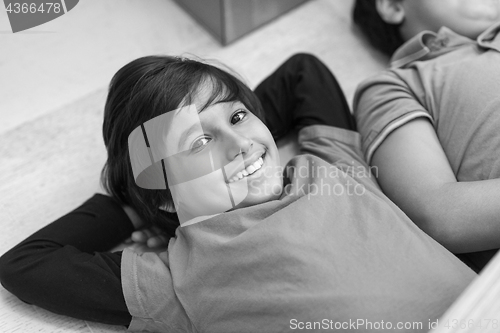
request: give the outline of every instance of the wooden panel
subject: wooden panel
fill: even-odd
[[[224,30],[223,25],[222,4],[222,0],[174,0],[192,16],[213,35],[220,41],[223,37],[223,32]]]
[[[197,0],[174,0],[180,5],[211,33],[224,45],[229,43],[277,17],[302,3],[308,0],[205,0],[201,1]]]
[[[224,26],[224,39],[223,44],[229,43],[277,17],[304,2],[308,0],[223,0]]]

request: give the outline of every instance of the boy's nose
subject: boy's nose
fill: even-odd
[[[253,140],[246,135],[233,131],[228,139],[229,146],[227,152],[228,156],[227,156],[229,160],[233,160],[237,156],[240,154],[245,154],[250,151],[253,144]]]

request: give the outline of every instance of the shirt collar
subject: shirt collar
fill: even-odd
[[[450,51],[465,44],[477,43],[482,47],[494,49],[500,52],[500,21],[490,27],[479,36],[476,41],[456,33],[444,26],[436,33],[429,31],[423,31],[408,41],[399,48],[395,52],[391,59],[391,68],[401,68],[416,60],[422,60],[429,59]]]
[[[500,52],[500,22],[494,25],[493,25],[485,31],[478,37],[477,41],[480,46],[487,48],[494,49],[499,52]]]

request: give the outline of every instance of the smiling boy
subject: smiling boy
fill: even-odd
[[[137,208],[155,207],[154,217],[173,217],[163,210],[185,209],[178,202],[197,209],[203,197],[217,206],[232,185],[245,188],[254,181],[261,194],[249,192],[235,207],[193,223],[179,215],[180,225],[166,248],[149,253],[128,248],[122,252],[106,253],[107,247],[128,237],[137,224],[129,219],[115,199],[98,194],[71,213],[32,235],[0,258],[1,283],[22,300],[59,313],[79,318],[126,326],[133,331],[174,332],[281,332],[293,329],[293,322],[318,322],[327,318],[333,322],[365,321],[390,323],[395,329],[398,322],[419,322],[408,331],[423,331],[445,311],[476,275],[470,269],[411,222],[405,214],[382,193],[362,157],[359,138],[340,87],[328,69],[314,56],[301,54],[289,59],[257,88],[255,94],[232,75],[204,63],[170,57],[147,57],[135,60],[120,70],[112,81],[105,114],[104,136],[108,151],[108,183],[118,195],[132,203],[133,195],[138,194]],[[153,132],[147,122],[163,115],[168,114],[189,120],[164,133],[175,121],[157,128],[165,146],[159,163],[169,164],[169,158],[181,155],[185,158],[173,164],[183,166],[166,178],[169,187],[192,182],[192,171],[202,178],[215,172],[217,177],[204,188],[196,187],[180,196],[167,190],[164,178],[160,177],[157,190],[139,188],[127,154],[145,154],[145,171],[157,158],[155,150],[156,140],[147,140],[150,150],[129,149],[127,139],[138,126],[150,138]],[[284,174],[259,172],[280,165],[273,137],[278,138],[293,128],[297,129],[301,154],[291,160]],[[206,77],[217,79],[223,89],[205,83]],[[365,190],[350,195],[347,190],[357,186]],[[219,171],[227,167],[230,172],[225,176]],[[377,331],[376,327],[358,329]],[[213,163],[197,165],[211,159]]]

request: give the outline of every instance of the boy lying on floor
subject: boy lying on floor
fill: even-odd
[[[366,80],[357,89],[354,104],[354,112],[366,160],[379,171],[378,180],[383,191],[423,230],[451,251],[457,254],[476,271],[480,271],[497,251],[500,246],[500,95],[500,2],[488,0],[469,1],[397,0],[356,0],[354,19],[378,49],[390,53],[395,52],[391,61],[391,68]]]
[[[0,258],[1,280],[4,287],[23,300],[58,313],[82,319],[127,326],[133,331],[178,332],[280,332],[299,328],[324,329],[352,329],[356,331],[428,331],[428,325],[443,313],[475,276],[474,272],[422,231],[382,193],[361,154],[359,137],[342,93],[334,77],[320,61],[309,55],[296,55],[286,62],[253,92],[232,75],[215,67],[198,61],[173,57],[146,57],[133,61],[121,69],[112,80],[106,106],[103,132],[108,155],[104,176],[111,197],[96,195],[74,211],[35,233]],[[111,253],[106,251],[143,226],[141,222],[175,232],[166,249],[143,253],[132,249]],[[274,140],[293,128],[298,129],[301,154],[292,159],[284,170],[280,168],[278,151]],[[141,218],[128,218],[122,205],[131,205]]]

